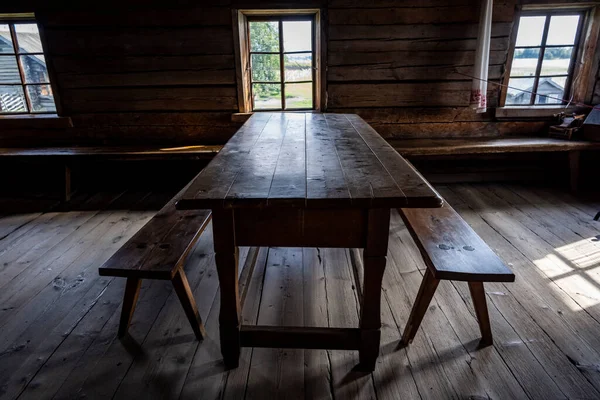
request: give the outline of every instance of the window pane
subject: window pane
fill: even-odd
[[[277,54],[252,54],[251,58],[252,72],[252,82],[278,82],[281,80],[280,73],[281,75],[280,64],[280,56]]]
[[[297,84],[285,84],[286,109],[313,108],[313,89],[312,83],[301,83]]]
[[[535,78],[510,78],[507,91],[506,105],[512,105],[529,104],[532,95],[530,93],[533,89]]]
[[[570,16],[552,16],[550,21],[548,35],[546,45],[570,45],[574,44],[580,16],[576,15]]]
[[[558,47],[556,48],[546,48],[542,64],[541,75],[567,75],[569,69],[573,47]]]
[[[54,99],[50,85],[32,85],[27,87],[28,94],[33,108],[32,112],[55,112],[56,110]]]
[[[43,51],[37,25],[34,23],[29,23],[25,24],[15,24],[15,29],[17,37],[17,41],[19,48],[19,52],[26,53],[42,53]]]
[[[515,49],[511,70],[510,72],[511,76],[535,76],[539,56],[540,48],[529,48],[527,49]]]
[[[545,16],[538,16],[534,17],[521,17],[520,19],[516,43],[516,46],[540,46],[546,18]]]
[[[308,51],[312,50],[312,21],[283,21],[283,31],[284,51],[287,52]]]
[[[552,77],[548,78],[540,78],[538,85],[537,94],[535,104],[561,104],[564,97],[564,89],[566,82],[566,77]]]
[[[0,55],[0,83],[21,83],[21,78],[16,60],[16,56],[12,55]]]
[[[258,110],[263,109],[282,109],[281,92],[281,84],[253,84],[253,89],[254,109]]]
[[[300,54],[286,54],[284,57],[285,75],[285,79],[287,82],[302,81],[312,81],[312,53],[302,53]]]
[[[20,56],[21,64],[23,66],[25,77],[27,83],[49,83],[49,79],[44,56],[40,55],[29,55],[25,56]]]
[[[10,113],[27,112],[27,108],[23,90],[21,86],[0,86],[0,113]]]
[[[279,52],[279,24],[275,21],[271,21],[267,22],[249,22],[250,30],[250,48],[252,52]]]
[[[0,24],[0,54],[13,53],[14,55],[14,48],[12,42],[9,25],[5,24]]]

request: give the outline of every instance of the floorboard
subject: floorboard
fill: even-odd
[[[125,280],[97,276],[97,268],[151,218],[173,194],[138,192],[77,194],[68,210],[49,204],[0,215],[0,399],[152,399],[408,399],[483,398],[502,399],[599,399],[600,391],[600,223],[592,220],[600,203],[597,199],[582,199],[557,189],[506,184],[454,184],[436,187],[442,195],[515,272],[516,282],[485,284],[495,345],[479,349],[479,330],[466,283],[442,281],[412,345],[399,347],[399,340],[426,267],[399,216],[393,212],[382,303],[382,341],[376,369],[371,375],[354,370],[359,358],[356,351],[272,349],[243,348],[239,368],[227,371],[222,363],[218,339],[219,292],[210,229],[206,230],[184,266],[209,337],[202,343],[197,342],[169,282],[144,281],[128,337],[120,341],[116,337]],[[241,248],[240,288],[244,302],[241,316],[245,324],[349,327],[358,324],[362,274],[361,250],[354,249]]]

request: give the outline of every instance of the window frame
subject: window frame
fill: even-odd
[[[0,112],[0,118],[12,117],[35,116],[49,116],[56,115],[59,109],[55,88],[52,82],[51,72],[47,60],[45,65],[48,76],[47,82],[41,83],[27,83],[25,72],[25,68],[22,62],[23,57],[42,55],[46,61],[47,55],[44,42],[42,29],[40,25],[33,14],[0,14],[0,24],[9,26],[13,49],[13,53],[2,54],[2,57],[14,56],[15,57],[21,83],[0,83],[1,86],[13,86],[22,88],[27,110],[18,112]],[[35,24],[38,30],[42,48],[42,52],[24,53],[19,51],[19,47],[15,24]],[[35,86],[49,86],[51,90],[54,104],[55,110],[45,111],[35,111],[27,88]]]
[[[543,104],[531,105],[527,104],[515,105],[506,104],[507,93],[516,44],[517,35],[521,16],[556,14],[560,15],[580,13],[580,18],[576,42],[573,46],[575,55],[571,62],[570,69],[570,82],[566,85],[563,97],[569,100],[572,96],[572,101],[568,108],[569,112],[581,110],[573,104],[580,103],[590,103],[592,99],[598,62],[595,55],[596,45],[600,31],[600,8],[592,5],[562,3],[550,5],[528,5],[520,6],[515,14],[513,27],[511,33],[508,53],[499,101],[499,106],[496,110],[495,114],[498,119],[533,118],[550,118],[559,110],[565,109],[568,102],[557,104]],[[593,62],[582,63],[583,58],[593,57]]]
[[[539,83],[542,78],[553,77],[566,77],[565,84],[563,91],[563,100],[559,103],[550,103],[557,105],[566,104],[565,97],[569,97],[571,85],[575,72],[574,70],[579,51],[579,43],[581,38],[585,16],[585,10],[551,10],[547,11],[527,11],[522,13],[519,18],[519,24],[522,17],[527,17],[544,16],[545,20],[540,46],[513,46],[513,62],[514,60],[514,52],[519,49],[540,48],[534,78],[534,83],[530,97],[529,104],[509,105],[512,106],[526,105],[533,106],[540,106],[549,105],[546,103],[536,103],[537,92],[539,88]],[[552,16],[573,16],[575,15],[579,16],[579,20],[573,45],[547,45],[547,40]],[[542,75],[542,67],[546,50],[549,48],[559,48],[562,47],[572,47],[573,49],[566,75]]]
[[[324,69],[322,65],[326,52],[326,43],[321,39],[325,37],[323,18],[323,12],[319,9],[238,9],[233,11],[233,29],[238,99],[238,107],[239,113],[247,113],[267,111],[289,112],[304,111],[319,111],[325,109]],[[266,20],[290,20],[312,20],[312,68],[313,108],[275,109],[268,110],[266,109],[254,110],[252,91],[251,66],[249,35],[249,21]],[[280,33],[280,51],[283,57],[284,52],[281,42],[283,37]],[[282,107],[285,101],[285,88],[282,92]],[[285,83],[285,73],[280,76],[283,86]],[[280,68],[284,68],[284,64],[280,60]]]
[[[250,77],[251,83],[250,88],[251,90],[250,97],[252,101],[252,110],[257,112],[268,111],[306,111],[315,109],[316,87],[316,72],[315,63],[316,59],[315,52],[315,19],[314,15],[308,14],[301,14],[299,15],[281,15],[259,16],[251,16],[247,17],[246,31],[248,53],[250,61]],[[311,51],[306,51],[286,52],[283,45],[283,21],[311,21]],[[270,22],[273,21],[278,21],[278,26],[279,52],[255,52],[251,50],[251,45],[250,22]],[[280,65],[280,82],[254,82],[252,76],[252,65],[251,60],[253,54],[279,55]],[[285,77],[285,54],[304,54],[311,53],[311,81],[302,81],[286,82]],[[255,84],[262,84],[274,84],[279,83],[281,87],[281,108],[255,110],[253,90]],[[286,109],[285,88],[286,84],[299,84],[302,83],[311,83],[312,89],[312,104],[310,108],[300,108]]]

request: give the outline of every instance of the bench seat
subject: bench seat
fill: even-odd
[[[400,213],[427,266],[427,268],[403,335],[403,343],[408,344],[413,340],[440,280],[455,280],[468,282],[482,336],[481,345],[492,345],[492,335],[487,308],[483,282],[514,282],[515,276],[505,264],[461,217],[451,206],[446,203],[441,208],[427,209],[400,209]]]
[[[573,192],[578,191],[579,181],[579,168],[581,151],[600,150],[600,142],[596,142],[577,140],[565,140],[542,137],[530,137],[506,136],[501,138],[448,139],[395,139],[388,142],[403,156],[409,158],[440,156],[495,154],[538,152],[566,152],[569,158],[570,178],[570,185]]]
[[[155,160],[211,160],[223,147],[219,145],[192,145],[190,146],[171,147],[159,146],[123,146],[119,147],[109,146],[85,147],[34,147],[28,148],[0,147],[0,157],[5,157],[9,159],[22,161],[32,159],[62,163],[64,167],[64,186],[63,201],[69,201],[72,194],[71,175],[72,165],[83,160],[92,161],[132,161]]]
[[[108,260],[99,269],[99,275],[104,276],[114,276],[127,278],[118,336],[122,337],[126,335],[135,307],[141,284],[141,279],[171,280],[189,321],[198,339],[202,340],[205,336],[204,329],[198,310],[183,268],[186,258],[209,223],[211,216],[210,210],[181,211],[176,210],[175,205],[179,198],[187,188],[185,187]]]
[[[406,157],[451,155],[492,154],[528,152],[566,152],[588,150],[600,150],[600,142],[582,141],[572,141],[542,137],[528,137],[506,136],[508,137],[496,138],[454,139],[396,139],[388,141],[400,154]]]
[[[212,145],[196,145],[192,146],[171,147],[157,146],[148,146],[104,147],[100,146],[94,147],[45,147],[23,148],[0,148],[0,157],[26,158],[35,157],[50,159],[95,158],[106,159],[129,160],[139,160],[169,158],[198,159],[210,159],[219,152],[222,146]]]

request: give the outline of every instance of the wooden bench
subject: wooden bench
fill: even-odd
[[[71,172],[74,163],[84,160],[90,161],[103,160],[115,161],[128,160],[210,160],[219,152],[222,146],[216,145],[196,145],[192,146],[171,147],[157,146],[117,147],[50,147],[28,148],[0,148],[0,157],[5,157],[16,160],[29,160],[33,159],[61,163],[64,167],[64,175],[65,181],[63,199],[69,201],[72,193]]]
[[[175,205],[188,186],[185,187],[145,225],[108,260],[99,269],[99,275],[105,276],[127,277],[118,336],[122,338],[126,335],[135,307],[140,289],[142,279],[149,279],[170,280],[183,307],[186,315],[198,340],[202,340],[205,335],[204,328],[194,298],[183,269],[187,256],[210,221],[211,215],[210,210],[181,211],[176,210]]]
[[[400,209],[400,213],[411,235],[416,243],[427,266],[424,276],[402,338],[403,344],[407,345],[412,341],[417,331],[440,280],[467,281],[482,336],[480,345],[484,346],[492,344],[492,334],[487,307],[483,282],[514,282],[515,276],[504,263],[447,202],[443,207],[435,209]]]
[[[541,152],[567,152],[569,156],[571,189],[577,191],[579,176],[579,163],[581,151],[592,150],[600,150],[600,142],[582,141],[572,141],[541,137],[520,137],[510,136],[501,138],[453,139],[402,139],[390,140],[389,142],[403,157],[412,158],[431,156],[465,155],[514,153]]]

